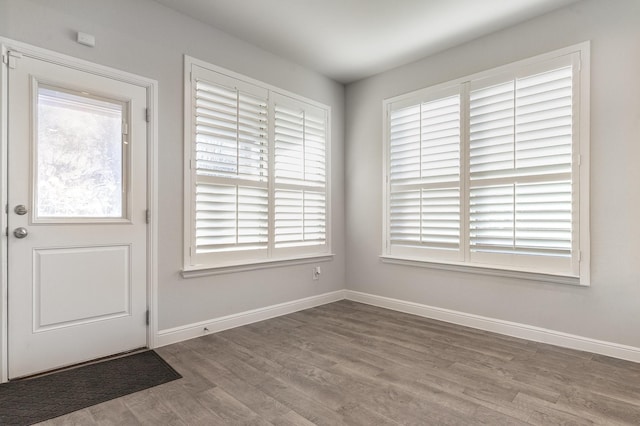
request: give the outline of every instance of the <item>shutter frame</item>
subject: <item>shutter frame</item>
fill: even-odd
[[[497,256],[508,255],[528,255],[570,258],[572,249],[572,227],[571,223],[573,203],[572,191],[573,123],[572,80],[573,70],[570,63],[559,68],[556,64],[541,72],[511,78],[506,75],[504,83],[483,86],[478,82],[470,93],[470,251],[492,253]],[[488,129],[500,129],[495,138],[487,138]],[[528,200],[533,197],[538,210],[534,209]]]
[[[461,245],[461,162],[462,154],[460,150],[462,132],[461,123],[462,112],[461,88],[455,87],[433,93],[410,104],[404,102],[389,105],[387,117],[388,170],[387,195],[387,239],[390,252],[394,252],[414,249],[429,251],[433,249],[449,251],[448,257],[459,258]]]
[[[302,252],[324,250],[328,245],[328,193],[327,189],[328,127],[328,110],[274,92],[272,98],[274,117],[274,192],[273,196],[274,214],[274,252],[286,253],[295,250]],[[291,201],[296,200],[297,204]]]
[[[423,262],[430,265],[445,264],[498,271],[505,270],[533,273],[538,279],[542,276],[571,278],[571,283],[588,284],[589,280],[588,161],[581,161],[588,153],[588,70],[589,42],[575,46],[435,86],[384,100],[384,216],[384,233],[383,258],[393,261]],[[391,141],[393,137],[391,119],[395,110],[409,108],[427,100],[433,100],[452,87],[458,87],[462,94],[463,140],[461,199],[462,210],[461,255],[453,258],[446,250],[428,249],[415,245],[400,246],[394,242],[392,215],[392,195],[399,189],[393,187],[392,176],[400,167],[413,164],[410,153],[392,163]],[[521,83],[534,76],[564,68],[564,77],[541,82],[533,80],[512,90],[518,97],[518,127],[510,132],[520,145],[511,151],[505,161],[510,161],[509,168],[467,171],[474,167],[482,166],[481,155],[493,155],[492,149],[476,145],[474,154],[465,144],[473,137],[471,130],[472,121],[480,116],[472,111],[471,92],[511,80]],[[480,189],[512,184],[511,191],[517,194],[511,210],[515,249],[507,253],[478,252],[471,250],[474,238],[471,228],[476,226],[478,235],[491,229],[481,226],[480,213],[472,213]],[[539,98],[546,104],[536,110],[536,102],[527,102],[537,85],[548,88],[549,94]],[[564,90],[564,97],[572,97],[570,102],[561,103],[562,96],[555,96]],[[410,127],[404,126],[405,137],[410,138]],[[563,78],[572,80],[571,86],[561,82]],[[543,218],[537,210],[551,213]],[[536,191],[548,194],[544,200]],[[403,190],[416,189],[408,184]],[[414,175],[404,175],[408,179],[416,179]],[[513,121],[508,114],[503,118]],[[548,190],[543,187],[563,189]]]
[[[185,206],[185,276],[192,275],[191,271],[250,267],[330,255],[329,161],[330,133],[329,121],[330,108],[326,106],[240,75],[185,56],[185,106],[185,124],[185,197],[188,201]],[[289,105],[297,108],[302,105],[308,114],[304,121],[306,148],[305,175],[276,185],[275,149],[274,130],[274,99],[285,99]],[[302,239],[293,238],[276,247],[275,238],[276,190],[297,191],[303,195],[301,216],[303,220]]]

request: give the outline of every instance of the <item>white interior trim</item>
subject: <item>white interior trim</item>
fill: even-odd
[[[345,290],[345,298],[349,300],[398,311],[469,327],[547,344],[604,355],[640,363],[640,348],[585,337],[539,327],[472,314],[446,309],[365,293],[349,290]]]
[[[6,165],[8,144],[7,135],[7,65],[3,62],[8,49],[15,50],[25,55],[98,75],[144,87],[147,92],[147,105],[150,109],[150,118],[147,130],[147,204],[152,213],[147,235],[147,305],[150,310],[149,324],[147,328],[147,346],[152,349],[156,346],[157,326],[157,245],[158,227],[155,213],[158,209],[157,165],[158,161],[158,81],[52,51],[2,37],[0,37],[0,49],[3,61],[0,67],[0,130],[0,171],[1,195],[2,205],[6,205],[7,197],[7,169]],[[0,303],[0,383],[8,381],[8,318],[8,288],[7,265],[8,259],[6,234],[2,233],[0,251],[1,262]],[[7,224],[7,213],[2,209],[2,230]]]
[[[167,345],[276,317],[345,299],[428,318],[523,339],[612,357],[640,363],[640,348],[594,339],[554,330],[457,311],[350,290],[336,291],[221,317],[159,331],[156,342],[158,347]]]
[[[150,211],[147,236],[147,294],[149,314],[149,323],[147,327],[147,345],[151,349],[156,348],[156,339],[158,328],[158,278],[157,274],[158,268],[158,235],[159,229],[157,220],[159,208],[158,165],[158,113],[159,109],[158,100],[158,82],[150,79],[147,89],[147,104],[149,121],[147,127],[147,206]]]
[[[468,263],[462,263],[420,260],[383,255],[379,257],[383,263],[396,264],[406,266],[418,267],[450,271],[501,277],[531,280],[539,282],[546,282],[586,287],[580,284],[580,278],[568,276],[554,275],[536,272],[511,269],[490,267],[482,264],[476,265]]]
[[[340,290],[283,303],[264,307],[186,325],[159,331],[156,342],[158,347],[176,343],[233,328],[261,321],[280,316],[345,299],[345,294],[346,290]]]
[[[0,54],[2,58],[0,65],[0,201],[0,205],[7,205],[8,188],[7,184],[8,170],[7,164],[8,142],[8,119],[7,115],[8,107],[8,98],[5,94],[8,92],[7,67],[5,63],[7,52],[5,41],[0,37]],[[8,237],[5,232],[0,232],[0,263],[1,261],[0,271],[0,383],[5,383],[8,379],[8,260]],[[8,213],[3,209],[0,215],[0,230],[7,229],[8,221]]]

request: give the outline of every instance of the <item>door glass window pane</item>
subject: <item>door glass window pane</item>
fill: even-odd
[[[125,116],[125,105],[120,102],[92,97],[83,93],[73,92],[46,86],[39,86],[37,101],[37,132],[35,156],[36,206],[35,210],[38,218],[124,218],[124,146],[127,142],[123,130],[123,120]]]

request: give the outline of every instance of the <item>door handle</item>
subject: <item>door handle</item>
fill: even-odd
[[[26,228],[22,227],[18,227],[13,232],[15,237],[19,239],[25,238],[28,234],[28,230]]]

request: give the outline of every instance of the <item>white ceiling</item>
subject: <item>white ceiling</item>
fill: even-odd
[[[342,83],[348,83],[413,61],[565,6],[579,0],[156,0],[156,1],[275,54],[321,73]]]

